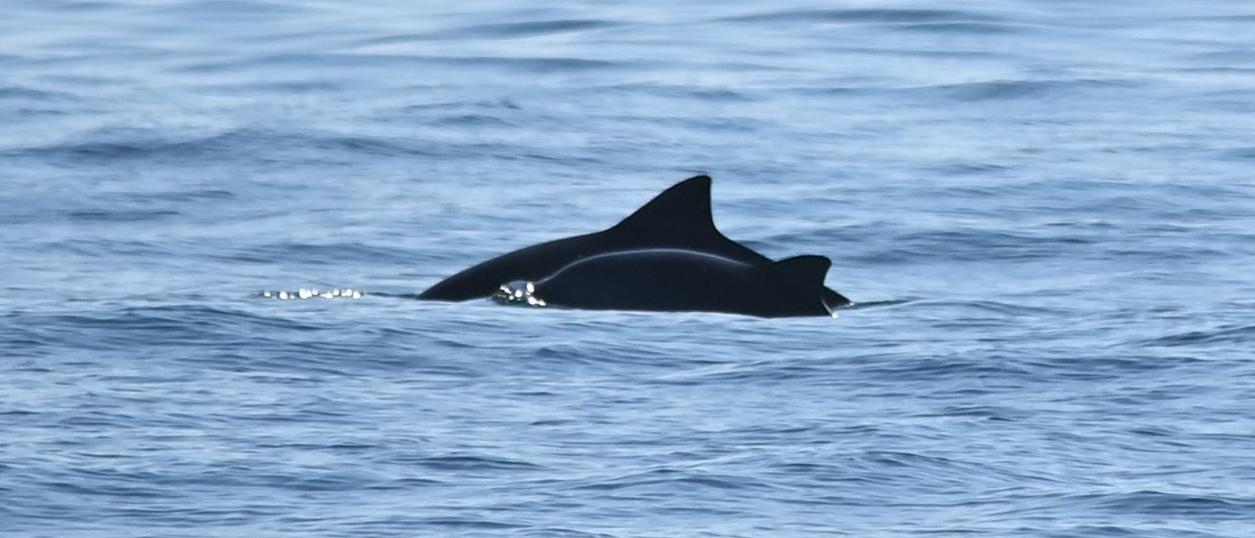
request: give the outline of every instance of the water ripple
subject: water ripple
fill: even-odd
[[[915,24],[945,22],[995,22],[1002,19],[994,15],[975,11],[901,8],[896,9],[876,8],[864,8],[862,9],[792,9],[745,15],[730,18],[727,20],[751,22],[763,21],[770,22],[854,22],[909,23]]]
[[[574,57],[478,56],[474,55],[462,56],[344,53],[283,53],[269,55],[244,57],[222,62],[195,63],[176,66],[173,71],[194,74],[214,74],[301,68],[335,68],[361,72],[383,69],[422,69],[441,68],[471,70],[477,68],[491,68],[530,73],[556,73],[611,69],[625,66],[622,62]]]
[[[1144,341],[1142,345],[1153,347],[1181,347],[1206,346],[1220,344],[1246,344],[1255,343],[1255,325],[1247,325],[1243,326],[1223,326],[1208,330],[1196,330],[1167,335]]]
[[[354,46],[365,47],[400,44],[438,40],[462,40],[478,38],[503,39],[523,38],[582,32],[618,27],[622,24],[614,21],[591,19],[556,19],[532,21],[482,24],[448,29],[424,33],[401,34],[365,39],[358,42]]]

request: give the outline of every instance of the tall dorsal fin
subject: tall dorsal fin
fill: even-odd
[[[769,267],[782,278],[794,285],[803,288],[823,289],[824,281],[831,264],[830,259],[824,256],[812,255],[802,255],[783,259],[774,263]]]
[[[698,175],[682,181],[663,191],[611,229],[616,232],[629,235],[636,239],[658,241],[688,240],[711,241],[725,238],[714,228],[710,198],[711,178],[705,175]]]

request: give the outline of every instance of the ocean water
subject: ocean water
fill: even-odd
[[[595,2],[240,0],[5,0],[0,25],[0,529],[2,537],[243,536],[482,536],[1255,537],[1255,5],[1237,1],[1077,1]],[[610,226],[672,183],[699,172],[712,174],[715,222],[728,235],[772,257],[819,253],[835,261],[826,283],[861,304],[833,320],[507,308],[484,301],[436,304],[377,294],[415,294],[443,277],[506,250]],[[266,301],[259,290],[348,287],[367,291],[361,300]]]

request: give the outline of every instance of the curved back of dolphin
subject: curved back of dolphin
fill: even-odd
[[[711,178],[705,174],[686,179],[665,190],[618,224],[603,231],[546,242],[516,250],[481,263],[447,278],[421,293],[419,299],[460,301],[491,296],[501,284],[516,280],[533,281],[539,280],[580,259],[616,251],[656,248],[691,250],[751,264],[771,263],[770,259],[726,237],[715,228],[710,203]],[[851,303],[837,292],[824,288],[824,301],[831,309]]]
[[[809,255],[792,257],[778,262],[748,263],[690,250],[652,249],[648,250],[614,252],[581,260],[526,288],[528,294],[538,300],[528,304],[601,310],[678,311],[724,312],[765,317],[826,316],[832,313],[822,299],[823,284],[830,262],[826,257]]]

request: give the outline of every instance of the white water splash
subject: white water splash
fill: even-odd
[[[336,299],[358,299],[362,298],[364,294],[359,290],[349,289],[336,289],[320,290],[316,288],[301,288],[294,291],[281,290],[277,291],[262,291],[259,295],[264,298],[280,300]]]

